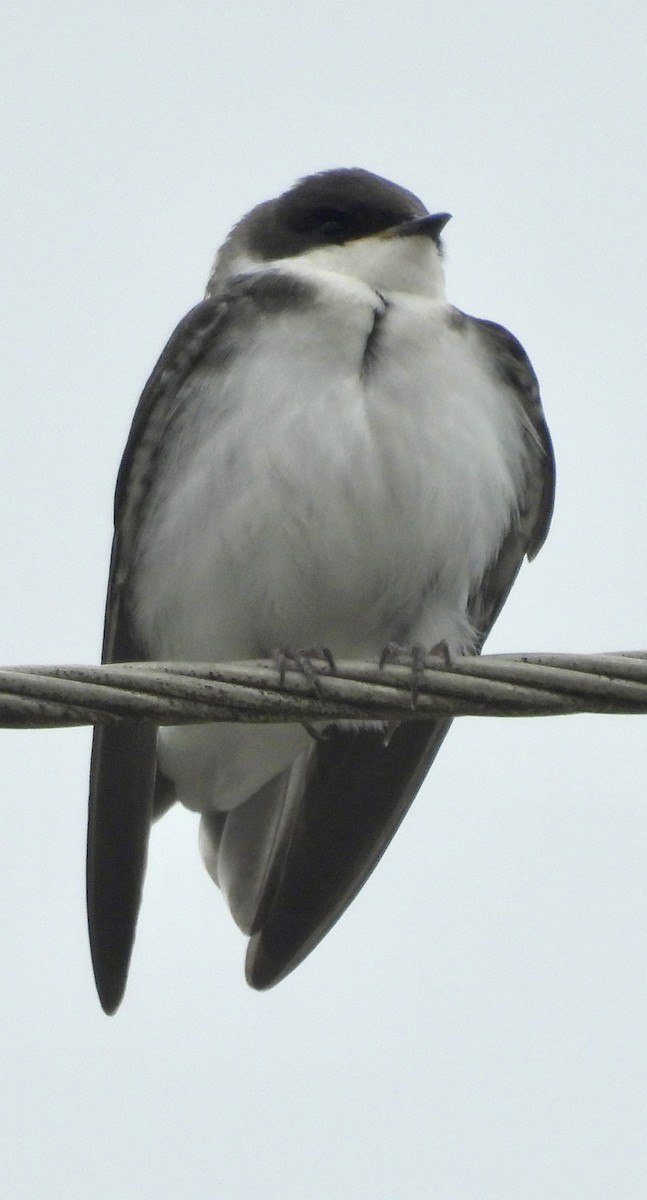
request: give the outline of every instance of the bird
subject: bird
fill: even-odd
[[[218,252],[204,298],[179,322],[142,392],[118,474],[102,662],[220,662],[281,656],[315,672],[315,657],[382,661],[393,647],[406,658],[441,646],[447,655],[479,653],[525,557],[532,559],[545,541],[553,509],[556,465],[535,374],[521,343],[501,325],[465,314],[446,300],[443,233],[450,214],[432,212],[408,189],[361,168],[339,168],[306,176],[276,198],[257,205],[237,223]],[[220,723],[159,728],[150,720],[95,727],[91,760],[87,863],[88,924],[95,983],[105,1013],[115,1013],[124,995],[142,893],[151,823],[177,801],[199,814],[201,857],[247,939],[246,980],[259,991],[282,981],[326,935],[368,878],[408,810],[449,728],[449,719],[435,716],[386,728],[379,722],[339,722],[315,729],[297,724]]]

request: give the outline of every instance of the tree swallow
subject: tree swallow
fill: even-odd
[[[233,661],[324,647],[339,658],[378,659],[389,644],[478,653],[526,555],[532,559],[546,537],[553,504],[554,462],[534,372],[519,342],[501,326],[463,314],[445,300],[441,234],[449,214],[431,214],[414,194],[363,169],[339,169],[307,177],[276,199],[259,205],[238,223],[218,253],[204,299],[179,323],[139,401],[118,477],[103,660]],[[200,845],[206,865],[248,940],[246,977],[261,990],[282,979],[313,949],[360,890],[400,824],[441,744],[450,722],[440,719],[400,724],[387,739],[381,725],[332,724],[317,737],[299,725],[228,723],[161,728],[145,722],[96,728],[93,745],[88,842],[89,931],[96,983],[103,1008],[113,1013],[123,996],[139,908],[151,821],[176,799],[201,814]]]

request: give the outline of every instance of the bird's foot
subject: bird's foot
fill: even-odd
[[[283,648],[272,651],[272,658],[279,673],[279,683],[282,688],[285,684],[285,676],[288,669],[299,670],[317,695],[321,698],[322,692],[319,677],[323,673],[321,667],[315,665],[314,660],[318,660],[328,667],[328,673],[334,674],[336,670],[335,660],[332,653],[327,647],[317,646],[294,651]]]
[[[445,666],[451,666],[451,653],[447,642],[443,640],[439,642],[428,651],[422,643],[416,643],[410,646],[404,646],[395,642],[389,642],[382,651],[379,662],[380,670],[389,664],[408,665],[411,671],[411,708],[416,709],[420,689],[426,669],[432,665],[429,660],[438,657],[443,659]]]

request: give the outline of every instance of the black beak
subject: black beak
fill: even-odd
[[[393,237],[402,237],[423,236],[431,238],[438,247],[441,233],[447,223],[451,218],[451,214],[445,213],[439,213],[411,220],[388,230],[386,236]]]

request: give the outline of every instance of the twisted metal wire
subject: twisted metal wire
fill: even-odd
[[[443,658],[429,658],[427,667],[413,688],[411,666],[348,662],[337,663],[333,674],[327,666],[317,671],[315,686],[300,671],[287,670],[283,680],[272,661],[225,664],[173,663],[131,663],[99,666],[19,666],[0,670],[0,728],[41,728],[118,723],[125,720],[150,720],[162,726],[217,721],[270,722],[306,722],[344,720],[398,721],[423,719],[433,716],[541,716],[588,712],[637,714],[647,712],[647,651],[591,655],[547,654],[464,656],[447,663]]]

